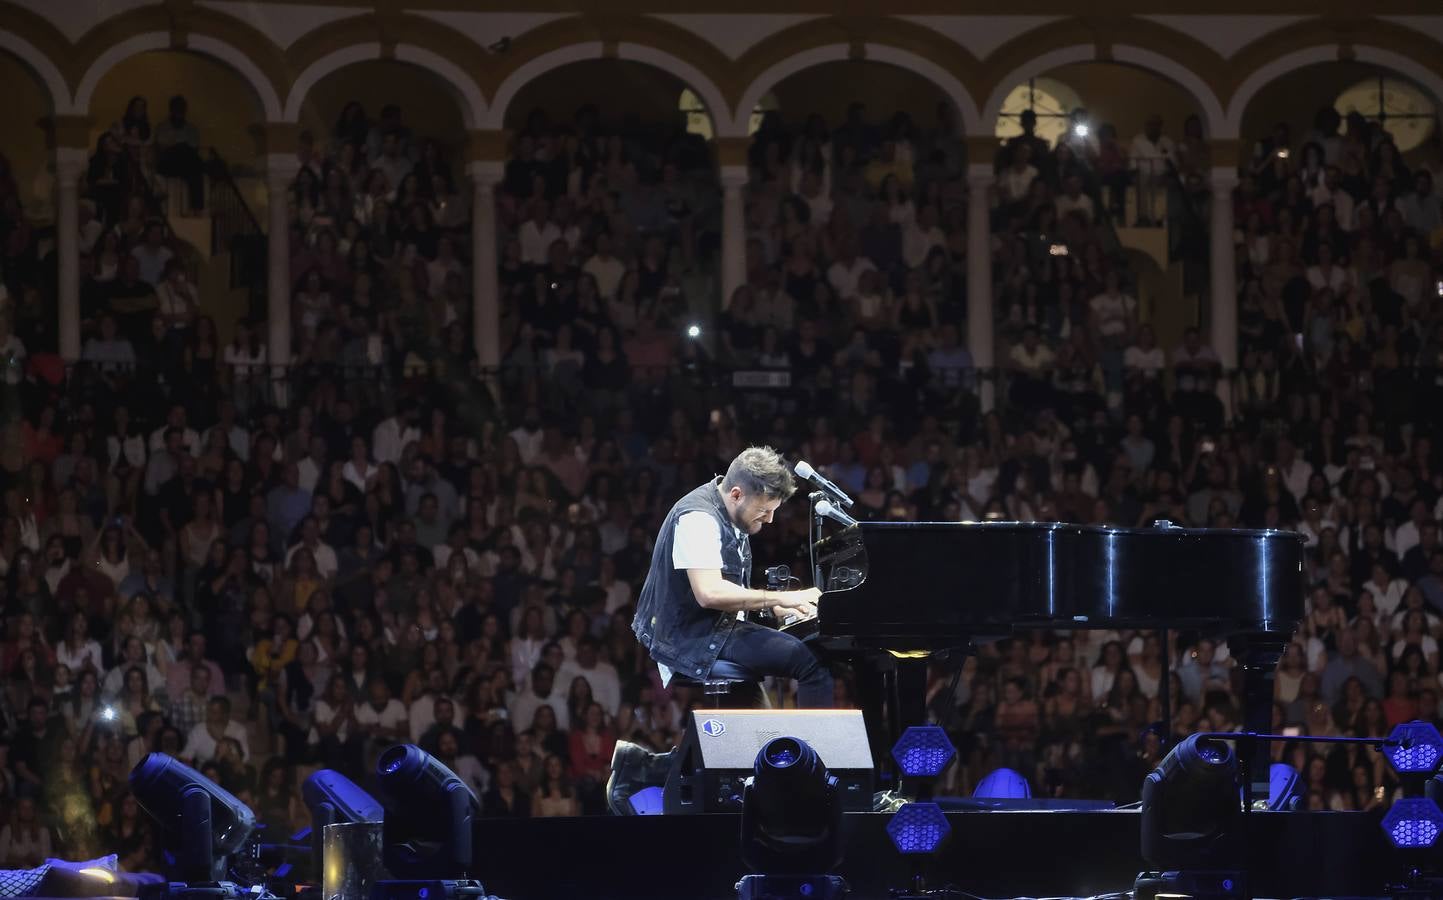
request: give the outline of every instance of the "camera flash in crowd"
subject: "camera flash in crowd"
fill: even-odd
[[[698,339],[701,335],[701,329],[700,325],[696,323],[692,323],[687,327],[686,332],[687,337],[691,339]]]

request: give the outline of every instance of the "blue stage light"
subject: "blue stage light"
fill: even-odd
[[[1293,767],[1285,763],[1272,763],[1270,767],[1270,778],[1268,804],[1267,808],[1271,811],[1295,811],[1299,809],[1304,799],[1305,785],[1299,772]]]
[[[892,749],[892,756],[898,765],[903,776],[923,778],[939,777],[951,762],[956,752],[944,729],[938,726],[913,726],[906,729]]]
[[[1384,755],[1400,775],[1430,775],[1439,768],[1439,761],[1443,759],[1443,737],[1435,726],[1427,721],[1416,721],[1398,724],[1389,735],[1389,742],[1384,748]]]
[[[1443,810],[1431,799],[1424,797],[1398,799],[1381,821],[1382,827],[1395,847],[1402,849],[1430,848],[1435,844],[1443,828]]]
[[[950,833],[950,825],[944,813],[936,803],[926,802],[912,802],[904,805],[896,812],[885,828],[896,849],[903,854],[929,854],[935,852]]]
[[[972,796],[981,799],[1028,799],[1032,796],[1029,783],[1026,778],[1014,770],[1007,768],[1000,768],[991,772],[980,781],[974,790]]]

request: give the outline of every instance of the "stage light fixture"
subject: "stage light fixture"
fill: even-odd
[[[470,788],[450,769],[416,745],[394,745],[382,753],[377,761],[377,779],[384,808],[384,861],[393,876],[402,879],[451,879],[466,876],[473,866],[473,822],[480,814],[480,803]]]
[[[904,777],[915,778],[937,778],[944,772],[955,756],[956,752],[944,729],[938,726],[911,726],[904,731],[892,749],[892,755]]]
[[[945,814],[938,804],[930,802],[911,802],[903,805],[893,816],[886,826],[887,833],[898,852],[907,855],[933,854],[950,834],[950,825]]]
[[[1396,800],[1381,822],[1382,827],[1393,846],[1402,849],[1422,849],[1434,846],[1443,830],[1443,811],[1434,800],[1424,797],[1413,797]]]
[[[991,772],[978,783],[971,796],[977,799],[1030,799],[1032,795],[1028,780],[1018,772],[1009,768],[999,768]]]
[[[130,788],[138,803],[159,825],[163,847],[173,860],[173,880],[184,882],[222,882],[225,877],[229,857],[239,851],[255,828],[256,819],[251,809],[227,791],[189,766],[163,753],[152,752],[139,762],[129,775]]]
[[[1151,897],[1170,892],[1234,895],[1233,891],[1245,891],[1236,838],[1242,808],[1237,756],[1230,744],[1218,739],[1194,734],[1175,746],[1143,782],[1141,806],[1141,854],[1154,871],[1141,873],[1135,886],[1138,897]]]
[[[752,776],[744,784],[741,823],[741,853],[743,861],[757,874],[743,878],[738,888],[742,900],[772,896],[844,897],[846,883],[830,873],[842,861],[842,805],[838,779],[829,773],[815,750],[802,739],[781,736],[766,743],[756,757]]]
[[[1443,756],[1443,737],[1435,726],[1428,722],[1415,720],[1395,726],[1383,748],[1384,755],[1397,773],[1402,776],[1431,776],[1438,768]]]
[[[1302,804],[1306,789],[1300,774],[1293,766],[1285,763],[1271,763],[1270,770],[1269,794],[1267,809],[1271,811],[1296,811]]]
[[[322,871],[324,830],[327,825],[349,823],[380,823],[384,821],[384,809],[378,801],[341,773],[323,768],[307,778],[302,787],[303,801],[311,814],[312,869],[318,879]]]

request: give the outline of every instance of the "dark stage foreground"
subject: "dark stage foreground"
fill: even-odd
[[[746,872],[738,854],[739,815],[698,815],[517,820],[483,819],[475,825],[477,874],[490,892],[510,900],[718,900],[735,897],[734,883]],[[850,813],[845,815],[846,859],[839,872],[847,879],[857,900],[886,899],[889,888],[906,887],[918,859],[931,887],[951,886],[978,897],[1085,896],[1130,890],[1143,863],[1139,855],[1139,813],[1112,809],[1104,812],[1000,811],[950,813],[951,837],[935,857],[904,858],[895,851],[885,832],[888,814]],[[1251,895],[1274,897],[1337,895],[1376,896],[1406,869],[1406,861],[1388,844],[1376,813],[1257,813],[1247,817],[1249,831],[1243,843],[1250,852]]]

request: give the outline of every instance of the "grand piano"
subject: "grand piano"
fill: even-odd
[[[1151,527],[1127,528],[1049,523],[990,522],[978,523],[861,522],[823,535],[820,519],[813,526],[813,575],[822,591],[817,618],[799,635],[820,643],[826,653],[859,662],[859,668],[881,676],[860,684],[864,707],[883,705],[887,714],[869,708],[868,720],[886,726],[886,735],[874,735],[874,745],[893,739],[902,727],[924,722],[927,664],[938,653],[964,651],[975,641],[1006,636],[1023,629],[1187,629],[1224,640],[1245,674],[1245,730],[1263,733],[1270,731],[1275,669],[1304,612],[1304,540],[1298,533],[1272,530],[1190,529],[1163,522]],[[1255,748],[1253,780],[1267,781],[1266,746]]]

